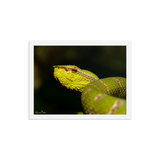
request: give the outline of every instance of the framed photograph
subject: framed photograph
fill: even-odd
[[[84,121],[82,122],[88,121],[92,122],[97,121],[114,122],[119,121],[130,122],[134,122],[134,38],[30,38],[26,40],[26,97],[27,101],[26,108],[26,121],[48,121],[59,122],[66,121],[71,122]]]

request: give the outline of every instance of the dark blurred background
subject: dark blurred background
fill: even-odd
[[[76,114],[83,111],[81,105],[80,99],[75,98],[63,89],[57,82],[54,78],[53,73],[53,65],[75,65],[81,68],[81,69],[85,69],[90,71],[94,73],[100,78],[104,78],[108,77],[117,76],[126,77],[126,46],[35,46],[34,49],[34,113],[37,114]]]

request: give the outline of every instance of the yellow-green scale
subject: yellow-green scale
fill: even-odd
[[[117,100],[122,100],[119,98],[117,98],[117,94],[118,95],[122,98],[126,97],[125,96],[125,89],[124,89],[126,82],[125,78],[117,77],[113,77],[111,78],[116,78],[117,81],[114,80],[110,78],[105,78],[100,80],[94,81],[87,85],[83,90],[81,97],[82,104],[85,112],[89,114],[89,113],[93,112],[95,114],[107,114],[114,105]],[[117,110],[119,110],[118,114],[125,114],[125,109],[121,109],[121,107]],[[123,103],[122,106],[124,106]],[[122,102],[124,101],[123,99]],[[108,94],[109,92],[109,96]],[[89,91],[91,92],[88,92]],[[113,97],[114,96],[116,97]],[[104,105],[105,104],[107,105]],[[106,107],[107,106],[109,107]]]

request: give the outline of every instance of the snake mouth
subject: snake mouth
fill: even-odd
[[[63,83],[66,79],[67,84],[68,83],[70,83],[74,81],[69,78],[64,74],[63,75],[63,71],[62,73],[58,67],[57,66],[59,65],[52,66],[54,67],[54,75],[55,79],[59,82],[58,83],[65,87],[69,89],[71,87],[66,87]],[[68,81],[69,82],[67,82],[67,81]]]

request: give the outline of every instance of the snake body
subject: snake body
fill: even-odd
[[[68,89],[68,90],[77,92],[81,93],[81,101],[83,109],[86,114],[126,114],[126,79],[122,77],[110,77],[102,79],[99,79],[98,76],[91,72],[87,70],[80,69],[80,68],[74,65],[55,65],[57,66],[53,66],[54,70],[53,74],[55,78],[60,84]]]

